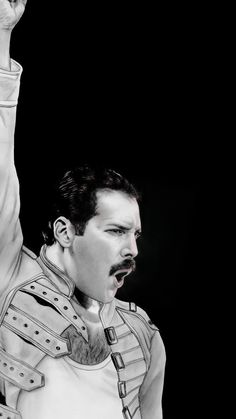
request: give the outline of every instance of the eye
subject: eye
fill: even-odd
[[[115,235],[120,236],[126,233],[125,232],[125,231],[121,229],[115,228],[117,229],[110,229],[106,231],[109,232]]]
[[[135,234],[135,238],[137,239],[140,238],[141,234],[142,233],[137,231]]]

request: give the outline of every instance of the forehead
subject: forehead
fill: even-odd
[[[140,215],[139,210],[139,206],[136,199],[129,196],[125,193],[120,191],[98,191],[97,194],[97,217],[104,221],[108,223],[112,221],[117,222],[121,222],[126,223],[130,225],[135,226],[135,228],[141,228]]]

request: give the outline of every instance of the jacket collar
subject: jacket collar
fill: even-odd
[[[71,298],[74,292],[75,285],[72,279],[67,276],[60,268],[49,260],[46,255],[46,250],[47,246],[43,245],[41,249],[39,258],[37,260],[42,269],[45,274],[58,290],[67,297]]]
[[[114,299],[109,303],[104,304],[101,306],[100,313],[100,318],[103,324],[104,328],[108,327],[111,323],[114,315],[116,304],[116,299]]]

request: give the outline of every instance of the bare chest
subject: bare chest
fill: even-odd
[[[86,342],[80,334],[75,330],[74,326],[70,326],[63,334],[62,336],[69,339],[71,345],[72,351],[71,355],[69,357],[76,362],[86,365],[94,365],[99,363],[106,359],[110,352],[110,348],[107,342],[103,329],[100,328],[96,331],[88,329],[88,342]]]

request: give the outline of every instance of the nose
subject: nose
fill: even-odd
[[[133,235],[132,234],[125,244],[121,251],[121,256],[124,258],[130,257],[135,258],[138,254],[138,250],[136,241],[136,237]]]

